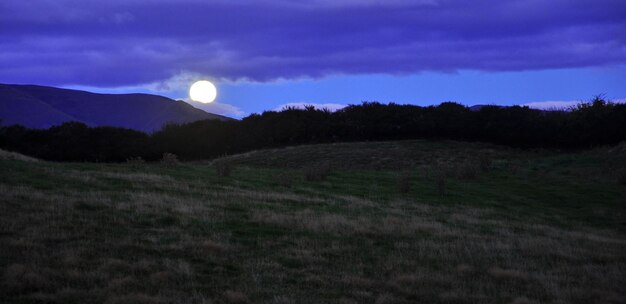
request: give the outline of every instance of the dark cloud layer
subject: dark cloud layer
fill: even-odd
[[[160,81],[182,72],[198,73],[220,78],[265,81],[279,78],[320,77],[331,74],[385,73],[402,74],[429,71],[453,72],[460,69],[472,69],[490,71],[510,71],[626,64],[626,0],[512,0],[422,0],[361,0],[280,0],[276,1],[262,0],[154,0],[150,1],[128,0],[2,0],[0,4],[0,82],[121,86]]]

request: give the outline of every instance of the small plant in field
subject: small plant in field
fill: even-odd
[[[178,158],[175,154],[169,153],[165,152],[167,153],[164,153],[160,161],[161,163],[162,164],[166,166],[175,166],[179,164],[179,162]]]
[[[216,174],[221,177],[230,177],[234,169],[234,167],[232,163],[223,161],[219,161],[214,163],[214,167],[216,171]]]
[[[398,191],[401,193],[406,193],[410,192],[411,188],[411,179],[412,177],[410,172],[406,171],[405,171],[400,174],[400,175],[398,179]]]
[[[332,173],[332,169],[329,163],[316,163],[304,168],[304,172],[305,178],[308,181],[320,181],[324,180]]]

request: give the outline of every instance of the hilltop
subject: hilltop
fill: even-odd
[[[126,128],[149,132],[158,130],[167,123],[185,123],[208,119],[231,120],[231,118],[206,112],[196,108],[182,101],[176,101],[162,96],[147,94],[100,94],[83,91],[33,85],[16,85],[0,84],[0,120],[3,125],[19,124],[29,128],[47,128],[71,121],[81,122],[91,126],[110,126]]]

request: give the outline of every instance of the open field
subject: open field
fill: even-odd
[[[499,303],[626,303],[626,146],[573,153],[516,150],[490,145],[453,142],[404,141],[318,145],[255,152],[223,158],[210,163],[116,164],[32,162],[19,160],[14,154],[0,161],[0,303]]]

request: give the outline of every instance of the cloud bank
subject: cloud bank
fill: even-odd
[[[531,102],[520,105],[523,106],[528,106],[529,108],[545,110],[566,110],[576,106],[579,104],[590,102],[588,101],[579,100],[577,101],[549,101]],[[626,103],[626,98],[621,99],[609,99],[609,102],[616,103]]]
[[[233,105],[219,102],[203,103],[192,101],[187,98],[183,101],[188,103],[194,107],[205,111],[210,113],[222,115],[235,118],[241,118],[247,115],[247,113],[237,107]]]
[[[292,102],[294,103],[289,103],[283,104],[275,108],[274,111],[281,111],[287,108],[291,108],[304,109],[308,106],[311,106],[319,110],[323,110],[325,109],[333,112],[344,108],[348,106],[344,104],[330,103],[319,103],[297,102]]]
[[[98,86],[103,87],[126,86],[162,81],[185,71],[227,80],[271,81],[276,79],[317,78],[329,75],[381,73],[398,75],[430,71],[453,72],[466,69],[488,71],[513,71],[614,65],[626,63],[626,0],[520,0],[516,1],[482,0],[473,1],[459,0],[315,0],[311,1],[297,0],[155,0],[151,1],[125,0],[98,1],[94,0],[2,0],[0,6],[0,82]]]

